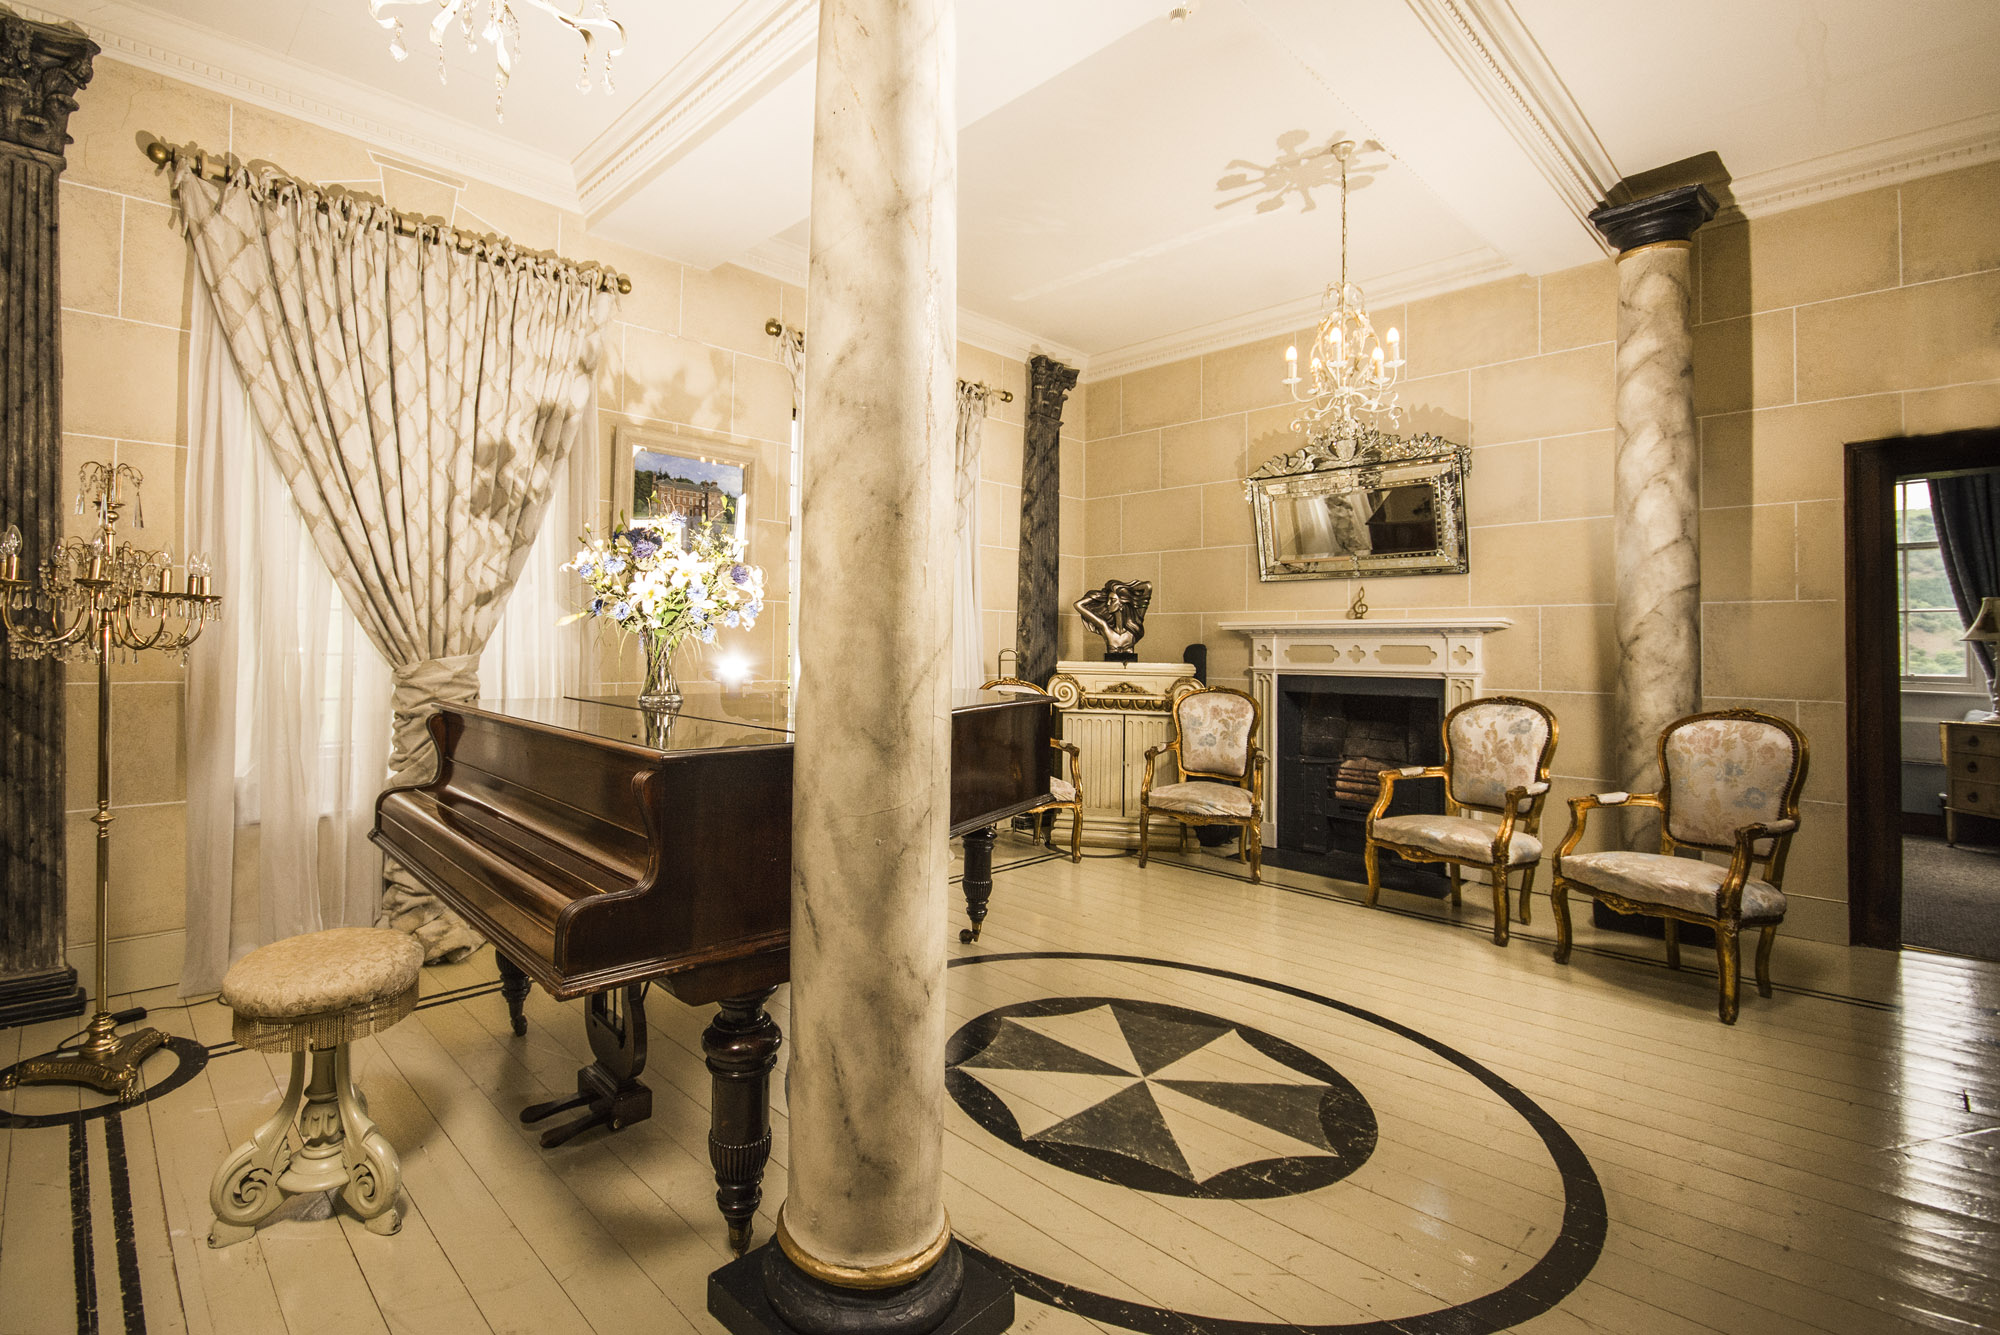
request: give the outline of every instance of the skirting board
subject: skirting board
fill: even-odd
[[[182,973],[185,950],[185,930],[178,930],[125,938],[114,938],[109,944],[109,973],[107,984],[111,994],[115,995],[178,984]],[[70,946],[66,957],[87,992],[95,988],[96,949],[94,941]]]

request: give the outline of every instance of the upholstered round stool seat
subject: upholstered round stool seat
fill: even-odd
[[[350,1042],[394,1025],[414,1009],[424,956],[421,944],[407,933],[377,928],[335,928],[284,939],[255,950],[230,967],[221,987],[221,1001],[233,1011],[233,1037],[246,1047],[269,1051],[303,1051]]]
[[[387,1235],[400,1229],[400,1162],[393,1147],[372,1120],[352,1071],[350,1043],[395,1025],[415,1008],[424,956],[420,942],[405,933],[377,928],[337,928],[296,936],[256,949],[228,969],[220,1000],[233,1011],[233,1036],[246,1048],[292,1053],[291,1079],[274,1115],[223,1163],[210,1187],[214,1219],[209,1245],[221,1247],[243,1240],[288,1197],[317,1192],[336,1193],[373,1232]]]

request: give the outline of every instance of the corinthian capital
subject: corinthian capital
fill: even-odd
[[[66,130],[68,118],[77,106],[76,95],[92,78],[92,59],[101,49],[74,25],[35,22],[0,7],[0,144],[19,146],[60,157],[70,140]]]

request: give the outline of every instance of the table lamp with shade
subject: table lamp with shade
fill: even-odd
[[[2000,597],[1988,596],[1982,599],[1978,612],[1961,640],[1965,642],[1984,643],[1996,662],[1996,667],[2000,667]],[[1986,716],[1990,719],[2000,717],[2000,671],[1989,672],[1988,688],[1992,711]]]

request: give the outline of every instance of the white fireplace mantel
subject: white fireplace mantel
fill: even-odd
[[[1232,619],[1220,621],[1220,629],[1245,635],[1250,641],[1250,670],[1254,684],[1260,676],[1296,674],[1444,678],[1447,708],[1475,697],[1484,669],[1483,639],[1487,634],[1512,627],[1511,619],[1499,617],[1432,617],[1397,620],[1328,619],[1304,621]]]
[[[1220,621],[1219,629],[1245,635],[1250,641],[1249,685],[1262,710],[1260,744],[1266,755],[1274,755],[1279,685],[1282,677],[1298,675],[1442,680],[1445,710],[1479,697],[1484,670],[1484,636],[1513,626],[1509,618],[1432,615],[1420,618],[1371,620],[1333,619],[1286,621],[1264,618],[1237,618]],[[1274,773],[1266,785],[1265,842],[1273,845],[1277,836],[1278,786]]]

